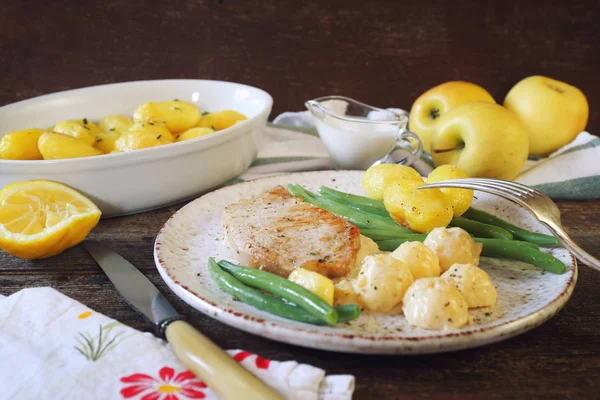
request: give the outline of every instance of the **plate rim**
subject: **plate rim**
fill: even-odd
[[[182,207],[167,219],[160,229],[155,240],[153,253],[156,266],[162,279],[175,294],[193,308],[208,316],[237,329],[270,339],[298,346],[336,352],[360,354],[424,354],[439,353],[483,346],[517,336],[543,324],[559,312],[571,297],[578,278],[578,267],[576,259],[570,251],[569,254],[573,268],[571,276],[560,293],[553,299],[541,307],[522,317],[491,326],[478,327],[468,331],[459,332],[445,331],[434,335],[403,338],[392,336],[381,336],[375,337],[362,333],[350,334],[316,331],[310,328],[291,326],[282,318],[273,315],[273,321],[247,315],[210,301],[175,279],[167,269],[160,254],[162,245],[160,239],[168,225],[186,208],[208,196],[216,196],[221,192],[257,181],[296,175],[316,175],[336,173],[365,173],[357,170],[323,170],[280,174],[253,179],[220,188],[197,198]],[[335,338],[335,343],[324,338],[330,339]],[[317,338],[321,340],[307,340]]]

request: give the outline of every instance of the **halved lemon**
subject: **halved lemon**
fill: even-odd
[[[65,185],[50,181],[31,181],[10,184],[0,191],[0,248],[8,253],[18,257],[30,259],[50,257],[58,254],[82,241],[97,224],[102,213],[93,202],[77,191]]]

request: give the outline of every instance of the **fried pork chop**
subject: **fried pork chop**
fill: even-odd
[[[222,223],[230,248],[236,252],[236,260],[241,264],[264,270],[286,277],[296,268],[303,267],[314,271],[331,278],[345,276],[350,270],[356,258],[360,245],[360,236],[358,228],[351,223],[329,212],[309,204],[293,196],[283,186],[278,186],[251,200],[244,199],[239,202],[225,207],[222,217]]]

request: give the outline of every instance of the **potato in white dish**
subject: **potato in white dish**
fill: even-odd
[[[167,128],[170,132],[175,134],[183,132],[193,127],[197,126],[201,119],[201,114],[197,107],[193,104],[176,100],[174,101],[148,102],[140,105],[135,111],[133,117],[135,122],[164,122]]]
[[[38,149],[45,160],[55,160],[73,158],[78,158],[96,156],[102,154],[101,151],[93,147],[87,142],[72,136],[49,132],[45,132],[39,137],[38,144]]]
[[[128,131],[120,136],[115,142],[115,147],[117,151],[123,152],[158,146],[168,144],[173,142],[173,136],[168,129],[155,123],[151,122],[144,123],[139,122],[133,124]]]
[[[83,122],[79,124],[79,120],[68,120],[60,122],[54,126],[52,131],[55,133],[61,134],[73,137],[81,140],[91,146],[95,143],[95,133],[101,133],[102,131],[94,124],[85,120],[85,125]]]
[[[11,160],[39,160],[43,159],[38,147],[38,141],[40,136],[46,131],[36,128],[10,132],[0,138],[0,159]]]
[[[104,132],[108,133],[121,134],[127,132],[133,123],[131,118],[120,115],[110,115],[100,119],[99,126]]]

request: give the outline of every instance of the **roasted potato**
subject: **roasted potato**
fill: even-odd
[[[453,216],[452,207],[439,189],[416,190],[417,187],[423,185],[424,181],[408,180],[400,180],[394,182],[388,186],[384,193],[384,204],[391,217],[399,223],[416,232],[427,233],[437,227],[447,227]]]
[[[415,180],[421,182],[423,182],[421,175],[414,169],[410,167],[397,164],[381,164],[379,165],[368,168],[362,179],[362,185],[364,190],[368,197],[375,199],[382,200],[384,196],[385,189],[396,180]]]
[[[454,216],[458,217],[465,213],[470,206],[473,199],[474,191],[469,189],[447,188],[441,188],[442,193],[444,194],[451,205],[453,209]],[[426,180],[426,183],[433,183],[449,179],[468,178],[468,175],[457,167],[450,165],[441,165],[429,174]]]

